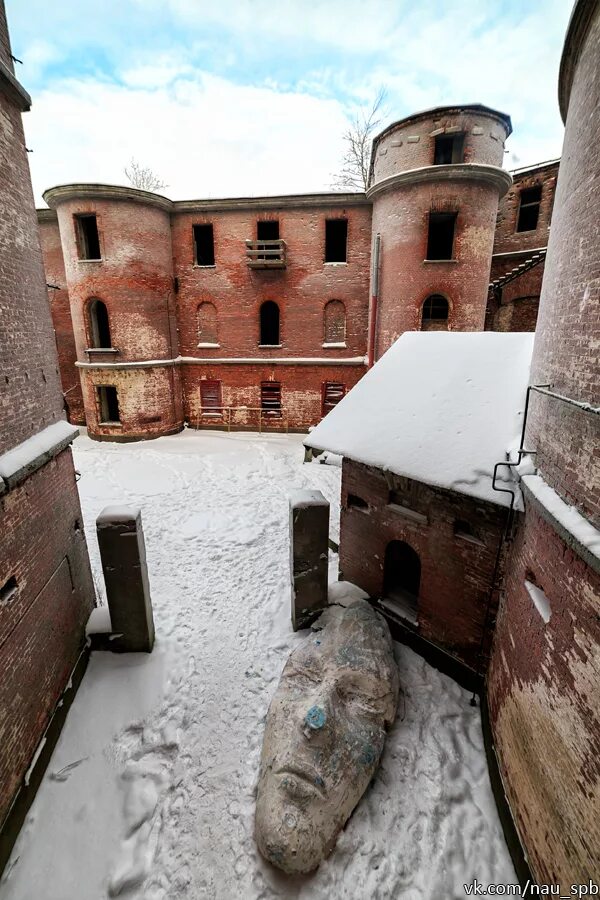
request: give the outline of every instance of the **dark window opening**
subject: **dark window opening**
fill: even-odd
[[[434,165],[451,164],[461,163],[464,159],[464,146],[465,136],[463,132],[450,135],[439,135],[435,137],[434,160]]]
[[[103,301],[94,298],[89,304],[89,317],[90,347],[97,349],[108,349],[112,348],[109,318],[107,308]]]
[[[537,229],[542,193],[542,186],[540,185],[534,187],[522,190],[520,194],[520,204],[517,225],[517,232],[530,231]]]
[[[281,393],[281,386],[279,382],[269,382],[261,382],[261,410],[266,418],[280,418],[282,414]]]
[[[448,260],[453,258],[453,250],[455,226],[457,215],[456,213],[438,213],[430,212],[429,217],[427,256],[427,260]]]
[[[324,343],[336,343],[345,344],[346,334],[346,312],[344,304],[340,301],[336,300],[332,300],[326,303],[324,310]]]
[[[349,493],[347,499],[347,508],[368,509],[368,503],[364,499],[357,495]]]
[[[99,260],[101,257],[96,215],[95,214],[75,215],[78,254],[80,259],[95,260]]]
[[[100,423],[108,424],[120,422],[120,416],[117,389],[115,386],[109,386],[103,385],[96,388],[97,392],[100,418]]]
[[[346,219],[326,219],[325,240],[325,262],[340,262],[345,263],[347,260],[347,244],[348,222]]]
[[[476,532],[471,523],[466,520],[455,519],[453,528],[455,536],[468,540],[475,543],[481,544],[483,543]]]
[[[432,295],[424,301],[422,309],[422,317],[421,330],[447,330],[449,313],[449,308],[448,301],[441,295]]]
[[[0,605],[5,604],[13,600],[18,590],[17,580],[15,576],[11,576],[0,589]]]
[[[323,392],[322,415],[324,416],[339,403],[345,394],[345,386],[343,383],[326,382],[323,387]]]
[[[280,314],[278,305],[272,301],[266,301],[261,305],[260,312],[260,345],[265,346],[278,346],[280,343]]]
[[[386,547],[384,567],[384,596],[393,601],[401,613],[414,620],[418,611],[418,600],[420,589],[421,567],[420,558],[414,549],[404,541],[391,541]]]
[[[267,221],[257,221],[257,241],[270,241],[279,240],[279,220],[271,220]],[[258,254],[257,259],[282,259],[280,254],[271,253],[266,255]],[[273,250],[272,246],[259,244],[257,250]]]
[[[202,380],[200,383],[201,405],[203,412],[211,414],[221,414],[222,410],[222,393],[220,380]]]
[[[201,266],[212,266],[215,264],[214,245],[214,236],[212,224],[193,225],[193,232],[195,259],[195,264]]]

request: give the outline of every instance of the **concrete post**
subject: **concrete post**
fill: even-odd
[[[295,492],[290,498],[290,564],[292,605],[291,616],[294,631],[307,627],[328,604],[328,546],[329,524],[329,504],[321,492],[315,489]]]
[[[123,636],[112,641],[110,647],[120,652],[151,652],[154,642],[154,626],[148,579],[145,549],[140,509],[117,506],[108,506],[97,517],[96,525],[113,633]]]

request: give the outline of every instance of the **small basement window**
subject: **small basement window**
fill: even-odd
[[[427,260],[449,260],[453,258],[453,250],[455,227],[457,213],[444,213],[430,212],[429,217],[427,252]]]
[[[6,604],[13,600],[18,590],[17,580],[15,576],[10,576],[0,589],[0,605]]]
[[[368,503],[364,499],[357,495],[349,493],[347,499],[347,508],[356,508],[365,510],[368,509]]]
[[[87,260],[100,260],[101,256],[97,223],[97,219],[95,214],[82,214],[75,216],[76,239],[79,258]]]
[[[102,385],[96,387],[100,420],[100,424],[111,424],[120,422],[120,416],[117,389],[115,386]]]
[[[463,163],[464,157],[464,149],[465,133],[450,134],[452,135],[443,134],[435,137],[434,158],[434,165],[451,164]]]
[[[347,262],[347,245],[348,223],[347,219],[327,219],[325,225],[325,263],[339,262],[343,263]]]
[[[282,413],[281,394],[281,384],[278,382],[267,381],[261,383],[261,409],[265,418],[281,418]]]
[[[542,194],[542,186],[538,185],[531,188],[522,190],[520,194],[520,204],[516,232],[528,231],[532,231],[537,228]]]
[[[215,264],[214,245],[214,238],[213,225],[210,223],[206,224],[193,225],[194,253],[194,260],[196,265],[201,266],[212,266]]]

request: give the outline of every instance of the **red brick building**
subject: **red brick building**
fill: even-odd
[[[158,436],[190,427],[306,429],[317,423],[360,378],[401,332],[414,329],[483,330],[494,247],[498,240],[498,201],[507,190],[518,206],[519,196],[501,165],[511,119],[480,104],[428,110],[391,125],[374,141],[370,187],[366,194],[335,193],[263,198],[172,202],[162,196],[129,188],[83,184],[54,187],[44,194],[51,209],[38,211],[65,396],[71,422],[87,422],[91,437],[115,440]],[[548,222],[540,215],[538,228],[517,239],[519,253],[524,239],[537,243]],[[522,317],[496,323],[504,330],[523,329]],[[511,226],[505,214],[502,227],[508,240]],[[545,197],[549,198],[553,187],[548,180]]]
[[[83,647],[85,623],[95,600],[70,447],[78,430],[65,421],[58,363],[47,301],[43,265],[21,118],[21,113],[30,108],[30,98],[15,77],[4,8],[0,1],[0,202],[3,224],[0,240],[0,627],[0,832],[24,781],[24,777]]]

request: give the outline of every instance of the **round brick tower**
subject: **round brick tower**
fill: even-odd
[[[49,206],[57,211],[65,264],[65,268],[88,431],[94,439],[133,440],[172,433],[182,429],[183,421],[179,370],[173,363],[178,354],[170,223],[171,201],[158,195],[137,189],[104,185],[74,184],[50,188],[43,196]]]
[[[370,331],[370,360],[379,358],[405,330],[483,330],[498,202],[511,184],[511,176],[501,168],[505,141],[511,130],[510,118],[483,105],[442,107],[419,113],[390,125],[374,140],[368,196],[373,202],[374,259],[379,259],[377,276],[372,276]]]
[[[600,362],[598,352],[600,333],[600,159],[597,151],[600,134],[600,5],[597,0],[580,0],[575,5],[567,33],[559,75],[559,102],[566,129],[547,254],[534,347],[525,448],[534,453],[536,473],[521,477],[525,507],[507,562],[504,597],[499,613],[487,686],[491,725],[504,788],[533,873],[538,882],[566,884],[596,882],[600,866],[600,764],[597,751],[600,736],[600,459],[597,452],[600,445]]]

